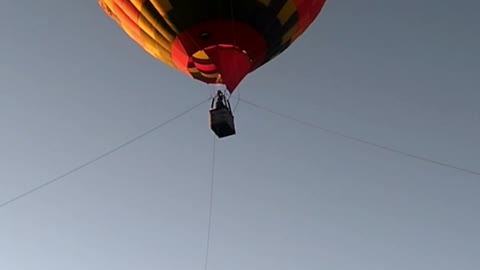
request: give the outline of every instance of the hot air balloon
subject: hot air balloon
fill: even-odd
[[[245,77],[280,54],[305,32],[320,12],[326,0],[99,0],[99,4],[103,9],[125,32],[151,55],[165,64],[195,79],[208,84],[221,84],[231,95]],[[211,111],[211,127],[218,137],[224,137],[235,134],[231,109],[227,99],[217,94],[215,98],[216,107],[212,99]]]

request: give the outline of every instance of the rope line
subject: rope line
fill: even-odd
[[[211,180],[210,183],[210,194],[209,207],[208,222],[207,239],[206,250],[205,263],[204,270],[207,270],[208,266],[209,252],[210,247],[211,225],[212,216],[213,202],[214,185],[215,175],[216,150],[216,139],[217,138],[213,137],[212,156]]]
[[[70,175],[100,160],[110,155],[131,144],[141,139],[157,130],[174,121],[205,103],[211,98],[209,98],[189,108],[183,112],[175,116],[164,122],[159,124],[153,128],[137,136],[102,154],[72,169],[56,177],[37,186],[6,201],[0,204],[0,209],[5,207],[29,195],[50,185],[61,180]]]
[[[330,134],[348,139],[363,144],[367,145],[390,152],[405,156],[410,158],[422,161],[444,167],[452,169],[473,175],[480,176],[480,172],[465,168],[460,167],[443,162],[437,161],[430,158],[425,157],[410,153],[387,146],[383,145],[360,138],[349,135],[330,129],[322,127],[316,124],[295,118],[289,115],[284,114],[262,106],[242,98],[241,100],[245,103],[251,106],[278,116],[282,118],[296,122],[312,128],[318,129]]]

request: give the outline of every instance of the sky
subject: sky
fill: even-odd
[[[383,150],[313,129],[240,103],[235,113],[237,136],[216,142],[215,180],[208,270],[270,269],[335,270],[423,270],[480,269],[480,177]],[[480,54],[479,1],[455,1],[329,0],[317,20],[295,44],[279,57],[247,77],[235,92],[243,98],[270,109],[349,135],[445,163],[479,172],[480,168]],[[148,55],[119,29],[93,1],[55,0],[31,1],[2,0],[0,11],[0,126],[0,204],[100,155],[207,98],[212,88],[169,68]],[[208,125],[207,104],[115,153],[0,209],[0,270],[55,270],[154,269],[187,270],[204,269],[212,162],[213,137]]]

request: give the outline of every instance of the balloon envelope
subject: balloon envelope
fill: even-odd
[[[167,65],[205,83],[224,84],[231,94],[246,76],[284,51],[309,27],[324,6],[325,0],[99,0],[99,4],[108,15],[117,22],[125,32],[151,55]]]

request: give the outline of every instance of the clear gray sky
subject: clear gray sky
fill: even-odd
[[[209,270],[275,269],[330,270],[476,270],[480,268],[480,177],[388,152],[293,123],[240,103],[236,115],[238,136],[218,142]],[[302,38],[283,55],[245,79],[238,90],[242,97],[267,107],[322,126],[397,149],[472,170],[480,170],[480,31],[479,2],[471,0],[445,1],[329,0],[319,18]],[[65,172],[194,105],[209,95],[211,88],[164,66],[144,52],[104,15],[95,1],[54,0],[32,1],[2,0],[0,7],[0,126],[0,203]],[[200,270],[204,267],[213,140],[205,105],[141,140],[60,181],[0,209],[0,270],[124,270],[139,269]]]

